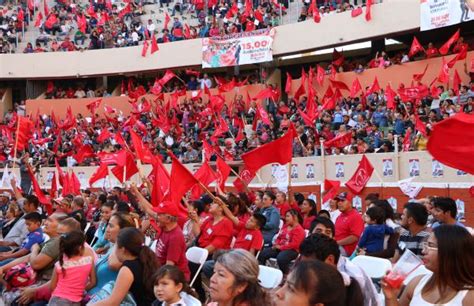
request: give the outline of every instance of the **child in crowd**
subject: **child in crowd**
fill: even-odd
[[[83,300],[85,290],[88,290],[95,286],[96,280],[96,275],[94,266],[94,258],[91,256],[85,256],[85,235],[79,231],[73,231],[69,233],[61,235],[60,240],[60,250],[59,261],[55,265],[51,281],[51,285],[52,296],[48,305],[52,306],[75,305],[80,305],[82,298]]]
[[[368,253],[379,252],[384,249],[384,243],[385,235],[389,235],[393,233],[393,229],[387,226],[384,222],[385,216],[384,210],[377,206],[373,206],[366,210],[365,217],[365,221],[367,225],[365,228],[358,245],[358,248],[363,249]]]
[[[154,280],[154,294],[157,299],[153,302],[152,306],[169,306],[176,305],[197,306],[202,304],[197,299],[196,294],[190,286],[186,282],[184,273],[177,267],[172,265],[165,265],[158,270],[153,278]]]
[[[36,212],[32,212],[24,215],[25,224],[28,231],[29,232],[19,249],[13,251],[5,252],[0,253],[0,267],[3,266],[17,258],[27,255],[31,251],[31,247],[35,244],[40,244],[44,241],[43,232],[41,228],[41,215]]]

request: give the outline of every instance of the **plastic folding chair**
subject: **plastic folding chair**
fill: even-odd
[[[353,258],[352,262],[360,267],[370,278],[375,279],[379,279],[383,277],[386,273],[386,272],[392,268],[392,263],[387,259],[379,258],[370,256],[360,255]]]
[[[281,270],[261,265],[259,267],[259,273],[258,278],[262,287],[269,289],[273,289],[279,286],[283,278],[283,274]]]
[[[196,279],[196,278],[203,266],[207,259],[208,255],[208,250],[203,248],[195,247],[190,247],[186,252],[186,256],[187,260],[196,264],[199,264],[199,267],[191,282],[190,281],[190,285],[191,287]]]

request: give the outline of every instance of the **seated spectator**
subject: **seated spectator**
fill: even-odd
[[[400,234],[397,251],[394,257],[394,261],[397,261],[400,255],[407,249],[414,253],[415,255],[422,256],[422,248],[423,242],[427,239],[430,234],[427,228],[428,213],[424,205],[419,203],[408,203],[405,204],[401,218],[401,224],[402,228]]]
[[[112,212],[114,204],[112,201],[108,201],[103,203],[100,209],[100,222],[95,233],[95,237],[97,238],[92,246],[94,250],[95,250],[97,254],[104,254],[109,248],[109,241],[105,238],[105,234]]]
[[[186,301],[190,299],[195,303],[192,305],[196,305],[197,301],[197,297],[194,291],[188,284],[182,271],[175,266],[171,265],[166,265],[161,267],[155,274],[153,278],[154,282],[154,291],[156,299],[151,306],[170,305],[186,305]]]
[[[433,229],[437,227],[442,224],[464,226],[463,224],[456,220],[457,212],[457,207],[456,203],[453,199],[446,197],[436,197],[433,201],[433,206],[432,213],[436,221],[432,226]]]
[[[312,223],[315,219],[317,216],[317,209],[315,201],[311,199],[305,199],[301,205],[299,206],[300,208],[303,219],[303,228],[306,230],[310,230]]]
[[[266,222],[264,228],[263,226],[262,232],[264,240],[264,246],[268,247],[272,245],[272,240],[276,233],[278,233],[280,224],[280,214],[273,204],[275,199],[275,195],[270,191],[265,191],[264,195],[263,195],[261,203],[261,207],[257,207],[256,211],[262,214],[266,218]]]
[[[47,51],[43,48],[42,48],[40,43],[38,43],[40,42],[36,43],[35,49],[32,51],[35,53],[40,53],[45,52]]]
[[[289,272],[289,266],[291,261],[297,258],[299,246],[305,237],[305,232],[301,224],[301,217],[296,210],[292,209],[287,212],[285,220],[285,224],[277,236],[274,244],[270,247],[264,248],[260,254],[258,259],[261,265],[265,265],[267,260],[271,258],[276,258],[279,267],[285,275]]]
[[[19,221],[23,214],[21,210],[17,204],[16,203],[12,203],[4,206],[8,206],[4,214],[5,216],[2,227],[2,237],[6,237],[13,226]]]
[[[341,213],[336,220],[335,225],[336,232],[334,238],[338,243],[342,247],[343,255],[350,256],[354,251],[356,247],[364,228],[364,223],[358,211],[352,207],[352,202],[348,198],[348,194],[345,192],[338,194],[335,199],[337,202],[338,207]]]
[[[34,51],[33,47],[31,43],[27,43],[27,45],[24,50],[23,53],[34,53]]]
[[[76,49],[76,47],[73,42],[70,41],[70,37],[68,36],[66,36],[64,40],[60,45],[60,49],[63,51],[75,51]]]
[[[333,222],[328,218],[317,216],[319,217],[315,218],[311,224],[310,231],[311,234],[322,234],[327,236],[331,238],[333,238],[335,233],[335,227]]]
[[[365,220],[366,226],[358,243],[358,248],[363,250],[368,253],[373,253],[382,251],[384,248],[384,244],[385,236],[388,235],[393,234],[393,229],[387,226],[384,222],[385,218],[383,209],[377,206],[373,206],[366,210],[365,216]]]
[[[275,207],[279,210],[281,218],[284,219],[286,215],[287,211],[289,211],[291,208],[287,201],[286,197],[286,193],[280,191],[276,193],[275,203]]]
[[[50,40],[50,35],[44,32],[43,28],[39,28],[39,33],[37,37],[35,42],[36,44],[41,43],[46,47],[48,43]]]

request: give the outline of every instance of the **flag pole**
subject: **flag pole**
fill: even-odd
[[[291,172],[292,162],[292,158],[288,164],[288,201],[291,207],[292,201],[291,193],[292,177]]]
[[[17,125],[15,137],[14,154],[14,160],[12,168],[13,169],[15,168],[17,157],[18,142],[18,138],[20,123],[20,118],[18,115],[17,120]]]
[[[124,165],[123,176],[123,184],[125,184],[126,180],[126,174],[127,170],[126,167],[127,169],[126,165]]]
[[[326,178],[326,167],[325,156],[324,143],[324,139],[322,138],[320,138],[320,147],[321,153],[322,177],[322,181],[320,186],[321,206],[322,208],[323,202],[323,194],[325,190],[324,189],[324,182]]]

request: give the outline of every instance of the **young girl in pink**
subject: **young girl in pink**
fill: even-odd
[[[83,233],[79,231],[74,231],[60,236],[60,251],[59,262],[56,263],[51,281],[51,286],[52,296],[49,302],[50,306],[80,306],[85,291],[95,286],[96,280],[96,276],[94,268],[94,259],[91,255],[85,256],[85,250],[84,252],[85,237]]]

